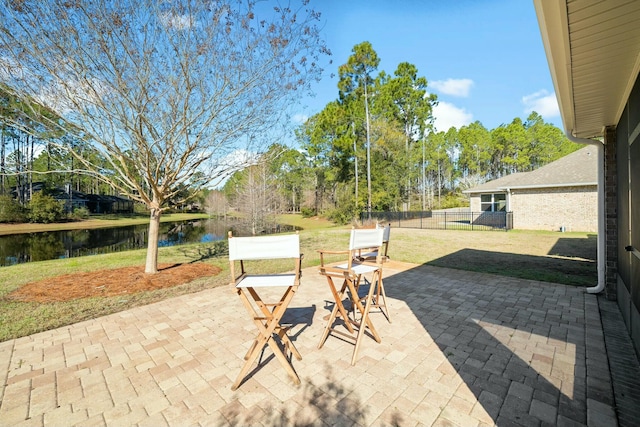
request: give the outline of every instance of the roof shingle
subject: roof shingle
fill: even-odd
[[[533,171],[510,174],[464,191],[462,193],[483,193],[497,191],[504,191],[508,189],[562,187],[578,185],[597,185],[597,148],[591,144]]]

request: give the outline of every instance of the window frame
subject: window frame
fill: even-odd
[[[480,195],[480,208],[482,212],[507,212],[507,202],[506,193],[485,193]],[[485,201],[489,197],[491,201]]]

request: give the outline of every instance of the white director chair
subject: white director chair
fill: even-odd
[[[355,345],[351,363],[353,366],[357,359],[357,354],[366,329],[378,344],[381,340],[369,316],[372,304],[375,285],[382,286],[382,259],[380,253],[383,236],[383,229],[351,229],[349,249],[340,251],[320,250],[320,274],[326,276],[335,304],[333,308],[318,347],[321,348],[330,334],[354,341]],[[362,300],[358,295],[358,285],[362,275],[372,274],[367,295]],[[358,258],[359,251],[363,249],[375,249],[379,253],[374,262],[363,261]],[[325,256],[331,254],[345,254],[346,262],[335,265],[325,264]],[[353,317],[345,307],[343,301],[345,296],[350,299]],[[346,333],[338,323],[338,316],[342,319],[347,330]],[[334,282],[334,278],[343,281],[339,291]],[[360,319],[355,319],[358,312]]]
[[[231,281],[258,330],[258,334],[244,358],[245,362],[232,388],[236,390],[244,379],[252,365],[267,344],[296,384],[300,384],[300,380],[290,361],[291,355],[300,361],[302,357],[287,335],[288,328],[281,326],[280,321],[299,286],[301,270],[301,259],[299,234],[252,237],[234,237],[229,231],[229,254]],[[276,259],[292,259],[292,273],[278,274],[249,274],[247,261],[270,260]],[[270,302],[265,301],[258,293],[275,289],[284,290],[279,300],[274,299]],[[236,263],[239,263],[240,271],[236,274]],[[279,343],[274,339],[278,337]],[[288,357],[287,352],[291,353]]]

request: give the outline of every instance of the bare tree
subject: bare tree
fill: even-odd
[[[263,161],[261,161],[236,173],[233,178],[232,193],[233,203],[235,208],[241,215],[241,221],[251,233],[253,235],[259,234],[275,226],[275,215],[281,213],[278,209],[278,201],[279,197],[276,188],[276,180],[269,171],[268,165]]]
[[[69,146],[58,147],[73,151],[78,171],[106,181],[124,195],[145,204],[151,210],[148,247],[145,272],[157,273],[158,230],[161,214],[185,187],[196,190],[228,175],[238,164],[226,160],[236,150],[258,151],[278,123],[285,123],[287,107],[321,75],[320,63],[329,52],[319,37],[319,14],[310,9],[307,0],[292,0],[282,7],[256,0],[0,0],[0,78],[16,96],[26,100],[34,100],[59,114],[60,120],[39,116],[46,128],[59,128],[95,146],[110,167],[104,169]]]
[[[210,215],[215,216],[219,218],[222,217],[226,218],[228,212],[229,206],[227,199],[224,193],[218,190],[211,190],[207,195],[205,201],[205,206],[206,212]]]

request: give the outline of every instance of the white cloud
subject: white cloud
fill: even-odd
[[[249,166],[256,164],[259,158],[259,154],[243,149],[238,149],[219,159],[211,159],[211,169],[206,172],[208,174],[213,178],[209,185],[209,189],[221,189],[229,178],[236,172],[241,170]]]
[[[299,113],[298,114],[294,114],[291,119],[294,123],[299,124],[304,124],[308,119],[309,118],[308,115]]]
[[[525,107],[525,113],[529,114],[534,110],[544,118],[559,117],[560,113],[559,108],[555,94],[544,90],[542,90],[523,97],[522,102]]]
[[[469,96],[470,89],[473,85],[473,81],[470,79],[454,79],[450,78],[446,80],[439,80],[430,82],[430,86],[439,92],[443,94],[459,97],[465,97]]]
[[[164,13],[161,17],[161,22],[168,28],[174,28],[178,30],[185,30],[189,29],[194,26],[194,20],[192,16],[188,15],[180,15],[176,14]]]
[[[463,108],[459,108],[452,104],[447,102],[439,101],[437,105],[433,108],[434,124],[435,127],[438,132],[442,131],[446,132],[452,127],[460,128],[461,127],[470,124],[473,120],[473,114],[470,113]]]
[[[103,98],[108,95],[111,91],[107,84],[102,80],[95,78],[86,79],[83,83],[71,78],[68,78],[66,82],[58,79],[47,86],[40,87],[39,92],[33,96],[39,103],[52,109],[62,116],[74,111],[82,110],[82,114],[86,113],[94,105],[101,103]]]

